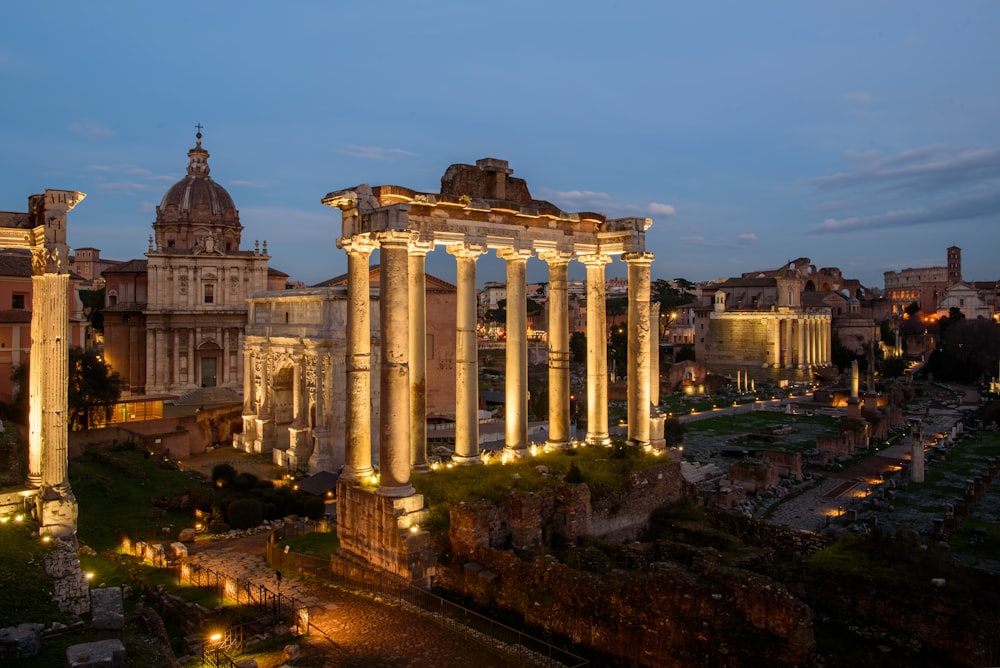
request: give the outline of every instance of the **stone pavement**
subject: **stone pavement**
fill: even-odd
[[[309,607],[311,628],[308,636],[300,638],[301,658],[294,664],[299,667],[354,667],[361,668],[473,666],[480,668],[501,668],[518,664],[492,652],[481,644],[458,633],[441,627],[428,618],[406,609],[309,580],[286,576],[281,581],[281,593],[296,597]],[[277,590],[277,576],[264,560],[265,533],[249,537],[225,541],[200,543],[190,546],[189,562]]]

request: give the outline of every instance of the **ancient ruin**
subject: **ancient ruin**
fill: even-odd
[[[551,286],[548,331],[549,385],[549,446],[564,447],[570,443],[570,406],[567,268],[572,259],[585,264],[587,275],[587,444],[609,445],[605,267],[617,255],[628,264],[628,440],[634,446],[649,446],[656,421],[651,402],[650,254],[645,250],[645,233],[652,221],[646,218],[610,219],[594,212],[565,213],[550,203],[532,198],[524,180],[512,177],[507,161],[485,158],[472,165],[451,165],[442,177],[440,193],[422,193],[403,187],[361,185],[327,194],[322,203],[342,210],[342,234],[336,244],[348,253],[347,368],[347,409],[344,468],[338,490],[338,517],[342,548],[398,573],[420,578],[421,570],[419,522],[426,512],[410,481],[413,467],[426,459],[426,442],[411,444],[411,435],[425,413],[425,380],[421,343],[426,340],[425,255],[441,245],[457,259],[455,463],[479,463],[476,307],[476,259],[491,250],[506,261],[507,296],[504,459],[527,454],[527,358],[525,272],[527,259],[535,255],[548,264]],[[380,327],[378,476],[372,461],[372,362],[370,324],[369,257],[376,249],[380,258]]]

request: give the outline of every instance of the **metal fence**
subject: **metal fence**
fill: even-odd
[[[266,548],[267,563],[279,571],[295,573],[322,581],[341,588],[370,595],[409,606],[441,625],[514,659],[521,665],[580,668],[588,665],[588,661],[552,644],[505,625],[427,591],[391,574],[333,556],[329,560],[284,550],[277,547],[276,543],[297,535],[307,533],[312,529],[293,525],[280,528],[270,535]]]

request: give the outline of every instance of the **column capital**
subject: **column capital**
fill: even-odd
[[[451,254],[459,258],[470,259],[474,259],[487,252],[487,247],[485,243],[462,242],[448,245],[446,248],[447,253]]]
[[[621,259],[629,264],[650,265],[654,259],[654,254],[650,252],[630,252],[621,254]]]
[[[534,251],[530,249],[526,249],[514,247],[498,248],[496,254],[498,258],[508,261],[525,261],[534,255]]]
[[[358,235],[354,236],[340,238],[336,240],[336,246],[349,254],[361,254],[368,255],[378,248],[378,243],[368,235]]]
[[[613,260],[610,255],[599,253],[592,254],[587,254],[578,256],[578,261],[587,266],[601,266],[609,263]]]
[[[385,230],[374,233],[375,238],[380,246],[392,245],[393,246],[403,245],[409,247],[417,238],[418,232],[409,230]]]
[[[574,257],[572,251],[552,250],[544,250],[537,253],[537,257],[550,265],[567,264]]]
[[[434,249],[434,241],[415,239],[410,244],[408,249],[410,256],[425,256]]]

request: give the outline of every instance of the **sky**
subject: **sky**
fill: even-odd
[[[655,254],[652,277],[703,281],[776,267],[801,256],[880,288],[885,270],[944,265],[947,246],[961,246],[966,280],[1000,280],[1000,4],[992,0],[647,2],[411,0],[400,2],[47,2],[5,4],[0,27],[0,210],[25,211],[28,196],[48,188],[79,190],[89,195],[69,216],[70,247],[97,247],[105,259],[143,258],[158,204],[169,186],[183,177],[199,122],[213,178],[229,190],[241,214],[244,250],[266,240],[272,266],[309,285],[346,272],[346,255],[336,248],[341,213],[319,203],[326,193],[365,183],[437,192],[446,167],[487,157],[505,159],[533,194],[568,211],[599,211],[611,217],[648,215],[647,249]],[[428,258],[428,272],[454,282],[454,258],[439,250]],[[503,262],[491,254],[478,262],[479,282],[504,279]],[[546,280],[545,263],[532,259],[528,280]],[[625,264],[617,260],[607,267],[608,277],[626,275]],[[570,278],[584,278],[584,268],[573,262]]]

